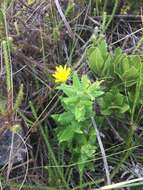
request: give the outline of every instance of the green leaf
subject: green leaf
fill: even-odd
[[[127,71],[130,67],[129,60],[127,56],[128,55],[126,55],[123,60],[121,65],[122,69],[121,67],[121,73],[123,73]]]
[[[90,163],[86,161],[93,159],[94,157],[94,155],[96,151],[96,147],[92,145],[90,145],[87,141],[87,144],[83,145],[80,149],[80,155],[78,161],[79,164],[78,165],[80,171],[82,174],[86,166],[88,167]]]
[[[120,77],[118,78],[122,79],[122,76],[124,72],[130,68],[128,58],[126,54],[122,59],[122,61],[121,59],[119,64],[118,62],[118,66],[116,63],[115,68],[115,73]]]
[[[90,80],[88,79],[87,75],[83,75],[81,79],[82,88],[86,90],[91,84]]]
[[[86,120],[85,119],[85,109],[84,105],[83,105],[79,103],[80,104],[76,105],[75,110],[75,119],[79,122]]]
[[[124,72],[124,74],[122,76],[123,81],[128,81],[126,82],[131,81],[132,81],[136,83],[136,79],[137,79],[139,75],[139,71],[134,67],[132,67],[130,68]]]
[[[81,130],[82,126],[83,125],[81,125],[77,122],[74,121],[71,123],[73,132],[79,134],[83,134],[83,131]]]
[[[89,132],[88,137],[88,141],[91,145],[95,145],[96,141],[96,132],[94,128],[92,126],[92,129],[91,127],[89,131],[88,134]],[[100,124],[101,124],[101,123],[100,122]]]
[[[100,51],[99,48],[97,48],[89,55],[88,60],[89,58],[89,66],[93,72],[94,72],[100,76],[101,73],[103,68],[104,62],[104,60]]]
[[[74,117],[70,112],[66,112],[59,114],[55,114],[51,116],[58,124],[62,125],[66,125],[73,121]]]
[[[116,93],[116,96],[113,101],[115,105],[119,106],[123,104],[124,99],[124,95],[123,95],[117,90],[115,89],[111,91],[110,94],[110,96],[111,100]]]
[[[126,104],[122,107],[121,108],[120,110],[122,110],[119,112],[123,113],[127,112],[130,108],[128,104]]]
[[[128,111],[129,107],[127,103],[126,102],[126,97],[122,94],[120,93],[118,89],[114,87],[115,88],[113,88],[108,92],[98,101],[100,106],[101,106],[101,113],[104,115],[110,115],[111,113],[116,111],[118,113],[126,113],[124,112]]]
[[[141,59],[139,55],[131,55],[129,56],[130,64],[130,65],[135,67],[136,69],[140,69]]]
[[[107,77],[111,75],[112,73],[113,75],[114,67],[112,57],[109,53],[107,57],[108,58],[106,58],[104,66],[102,70],[101,76],[103,77]]]
[[[122,60],[120,64],[119,63],[117,68],[116,66],[116,72],[118,76],[119,76],[122,81],[125,86],[126,84],[126,87],[129,87],[135,84],[137,80],[138,76],[139,78],[140,62],[140,58],[137,56],[130,56],[124,55],[124,58]]]
[[[78,97],[76,96],[70,96],[72,97],[64,98],[63,97],[62,102],[67,105],[67,106],[73,104],[71,105],[75,104],[74,105],[78,102]]]
[[[76,95],[76,91],[73,87],[72,89],[72,86],[64,84],[61,84],[61,85],[57,87],[57,89],[62,90],[66,95],[70,97],[71,96],[75,96]]]
[[[104,39],[99,43],[98,48],[100,49],[100,53],[101,52],[104,59],[104,60],[107,59],[108,53],[107,48],[107,44],[105,40]]]
[[[58,139],[60,143],[68,141],[66,142],[68,142],[72,140],[74,133],[73,128],[70,126],[68,126],[66,127],[58,133]]]
[[[95,153],[96,149],[97,148],[93,145],[91,145],[88,143],[84,145],[81,147],[81,154],[87,157],[88,158],[92,158]]]
[[[109,108],[103,108],[101,111],[102,115],[109,116],[112,114],[113,110],[108,107]]]
[[[97,81],[91,85],[90,86],[88,89],[87,93],[88,93],[91,98],[91,100],[94,100],[95,98],[100,96],[104,94],[104,92],[100,90],[100,83],[102,82]]]
[[[122,74],[122,72],[120,70],[122,69],[120,68],[124,58],[126,55],[124,54],[123,53],[121,49],[119,48],[118,47],[115,51],[114,55],[113,59],[114,58],[113,62],[114,66],[114,73],[118,75],[120,78],[120,74]]]
[[[78,90],[81,88],[81,84],[77,74],[75,71],[73,74],[73,87]]]
[[[125,54],[124,55],[121,48],[116,48],[114,54],[114,62],[115,66],[116,66],[121,63],[122,59],[124,58]]]

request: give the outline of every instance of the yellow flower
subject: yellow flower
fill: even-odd
[[[55,73],[53,75],[54,79],[55,77],[55,82],[58,83],[59,82],[63,83],[63,82],[67,81],[68,78],[70,74],[71,70],[70,68],[65,65],[64,67],[60,65],[61,66],[57,66],[56,69]]]

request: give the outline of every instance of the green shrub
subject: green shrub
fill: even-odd
[[[95,77],[101,80],[104,80],[104,87],[106,92],[104,96],[99,100],[99,104],[101,109],[101,113],[104,115],[111,115],[116,112],[119,115],[127,112],[128,119],[133,121],[138,114],[139,110],[142,106],[142,101],[143,75],[143,69],[141,57],[133,54],[129,55],[125,54],[120,48],[115,49],[114,53],[108,50],[107,44],[103,38],[98,40],[94,38],[94,40],[91,46],[87,51],[88,64]]]
[[[66,96],[60,96],[61,100],[63,108],[64,108],[64,112],[60,114],[55,114],[52,116],[57,123],[58,125],[56,131],[59,143],[63,146],[64,149],[68,149],[73,156],[74,161],[78,162],[80,171],[83,172],[84,168],[87,167],[89,168],[90,164],[86,163],[89,159],[93,159],[96,149],[96,136],[94,128],[91,125],[91,117],[94,116],[93,108],[93,104],[94,100],[104,94],[103,93],[103,92],[100,88],[100,83],[102,82],[97,81],[93,83],[91,83],[87,76],[83,75],[80,80],[78,77],[77,73],[74,73],[72,79],[73,83],[72,85],[68,84],[61,84],[61,85],[57,87],[57,89],[62,90]]]

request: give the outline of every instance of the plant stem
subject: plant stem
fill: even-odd
[[[100,136],[96,123],[93,117],[91,118],[93,126],[95,129],[98,141],[102,155],[103,159],[104,165],[105,170],[107,179],[107,184],[110,185],[111,183],[110,175],[109,170],[108,164],[105,152],[102,142]]]

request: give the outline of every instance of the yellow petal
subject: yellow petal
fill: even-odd
[[[68,67],[66,66],[68,65],[61,66],[63,65],[58,65],[60,66],[56,66],[56,71],[55,72],[52,76],[55,78],[55,82],[65,82],[68,78],[70,74],[71,69]]]

